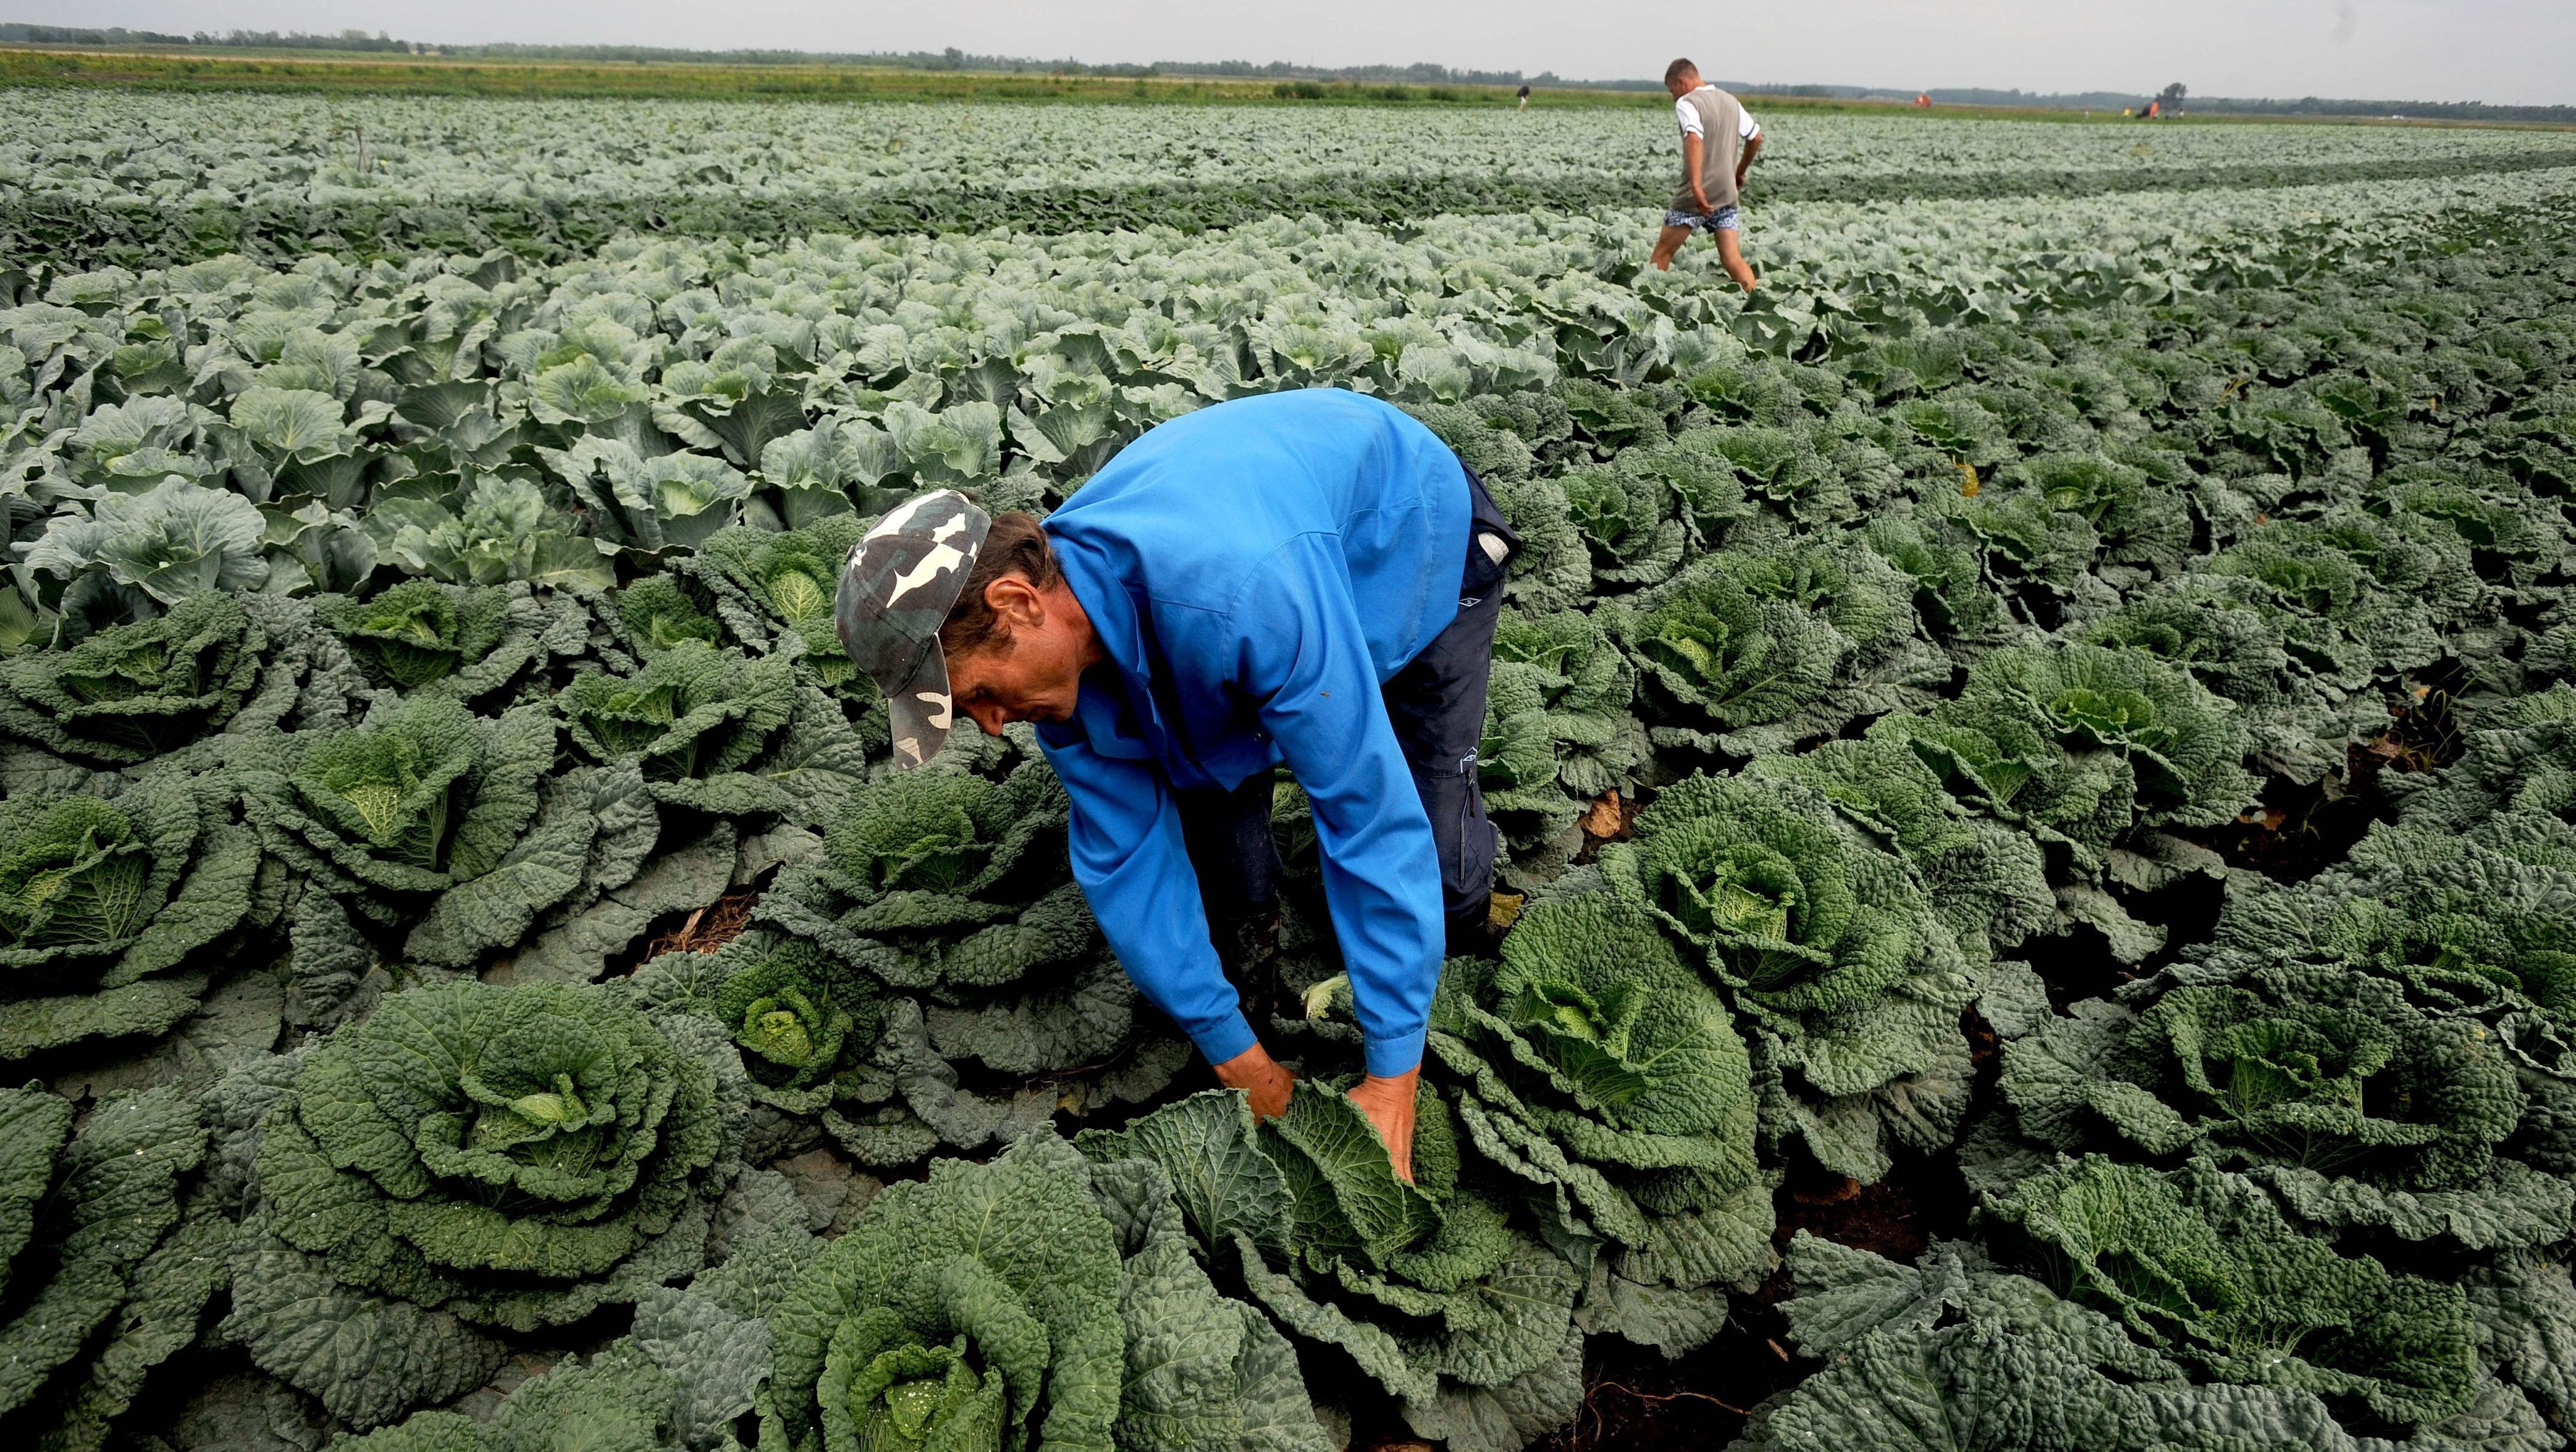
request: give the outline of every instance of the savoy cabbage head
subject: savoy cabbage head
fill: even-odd
[[[763,915],[810,936],[897,987],[922,988],[940,984],[992,987],[1015,981],[1039,965],[1063,962],[1094,944],[1097,930],[1071,881],[1060,846],[1071,808],[1050,769],[1031,759],[999,781],[967,769],[913,771],[869,783],[851,796],[817,856],[791,870],[764,905]]]
[[[2292,663],[2280,620],[2263,609],[2249,583],[2234,577],[2192,575],[2134,595],[2119,608],[2084,624],[2076,634],[2085,644],[2138,651],[2187,670],[2213,692],[2248,708],[2282,699],[2293,690]]]
[[[1626,643],[1639,665],[1645,716],[1657,746],[1705,746],[1740,754],[1779,749],[1805,737],[1829,733],[1853,719],[1920,699],[1921,688],[1947,676],[1948,662],[1918,638],[1913,583],[1875,552],[1849,541],[1789,544],[1763,551],[1729,551],[1703,556],[1644,599],[1624,624]]]
[[[1868,522],[1861,535],[1871,549],[1913,582],[1913,603],[1927,634],[1956,648],[1994,642],[2015,628],[2002,597],[1987,581],[1978,554],[1912,518],[1900,515],[1883,515]]]
[[[714,646],[725,643],[723,631],[699,594],[692,591],[682,577],[670,572],[658,572],[646,576],[616,592],[613,611],[617,623],[638,654],[647,655],[692,641]]]
[[[295,703],[298,681],[289,643],[275,638],[270,626],[296,608],[258,598],[208,593],[191,596],[151,619],[98,632],[67,649],[34,650],[0,662],[0,733],[69,761],[104,768],[160,763],[239,722],[245,732],[274,725]]]
[[[541,678],[555,661],[580,656],[589,644],[587,614],[563,596],[539,601],[523,583],[503,586],[460,586],[419,579],[402,582],[366,599],[335,595],[316,598],[312,609],[322,628],[337,639],[371,684],[405,694],[426,690],[470,702],[489,701],[503,706],[546,685]]]
[[[2383,1225],[2410,1240],[2443,1236],[2485,1245],[2557,1238],[2568,1227],[2571,1197],[2563,1185],[2497,1153],[2519,1129],[2528,1101],[2503,1043],[2470,1020],[2431,1016],[2409,1004],[2397,984],[2336,966],[2260,968],[2237,983],[2202,982],[2173,987],[2131,1011],[2095,1001],[2004,1047],[2003,1093],[2023,1136],[2067,1152],[2108,1144],[2153,1157],[2196,1151],[2252,1170],[2305,1219]]]
[[[1773,1178],[1755,1165],[1756,1117],[1748,1054],[1717,989],[1686,968],[1646,915],[1609,892],[1595,892],[1534,902],[1505,939],[1501,965],[1463,958],[1446,965],[1432,1014],[1431,1073],[1453,1097],[1450,1105],[1468,1148],[1499,1171],[1533,1185],[1557,1244],[1599,1246],[1600,1276],[1584,1307],[1587,1331],[1620,1333],[1676,1354],[1713,1334],[1724,1315],[1723,1287],[1749,1285],[1769,1269]]]
[[[240,773],[245,814],[259,828],[263,846],[319,892],[386,928],[403,930],[405,956],[434,966],[462,966],[485,952],[519,942],[544,910],[630,879],[655,842],[652,813],[626,804],[644,793],[633,765],[555,771],[559,727],[547,707],[522,705],[493,718],[478,717],[450,696],[422,692],[376,715],[368,724],[315,730],[283,737],[276,764],[245,767]]]
[[[1890,718],[1872,729],[1908,740],[1960,800],[2071,851],[2079,867],[2092,868],[2115,842],[2140,825],[2209,825],[2227,821],[2252,799],[2257,785],[2243,764],[2247,743],[2240,712],[2179,669],[2143,652],[2085,645],[2008,647],[1979,658],[1959,696],[1920,718]]]
[[[0,963],[8,986],[0,994],[0,1061],[85,1041],[162,1034],[196,1009],[220,963],[221,949],[255,915],[260,852],[256,836],[230,819],[228,780],[167,771],[146,778],[113,799],[40,790],[0,798]]]
[[[2203,565],[2210,573],[2253,581],[2267,607],[2284,615],[2292,652],[2304,669],[2347,690],[2429,664],[2494,609],[2487,586],[2476,576],[2470,544],[2444,523],[2408,514],[2385,519],[2356,508],[2340,508],[2315,519],[2276,519],[2247,532]]]
[[[1862,839],[1901,858],[1920,880],[1935,913],[1956,934],[1974,963],[2056,926],[2056,911],[2041,851],[2032,837],[1964,809],[1904,739],[1875,731],[1866,737],[1829,740],[1805,752],[1757,757],[1747,768],[1748,775],[1796,782],[1822,796]]]
[[[969,1149],[1021,1132],[1079,1086],[1031,1081],[1082,1069],[1086,1083],[1115,1081],[1119,1098],[1149,1094],[1180,1066],[1165,1039],[1135,1012],[1135,990],[1106,949],[1061,845],[1070,808],[1052,772],[1031,753],[998,781],[971,768],[978,748],[953,745],[936,766],[863,784],[851,792],[817,853],[784,869],[755,912],[757,919],[809,940],[888,996],[886,1027],[874,1054],[877,1071],[856,1082],[871,1112],[828,1121],[854,1151],[875,1163],[902,1164],[941,1142]],[[1093,1070],[1118,1063],[1105,1081]]]
[[[2008,490],[2027,490],[2052,512],[2080,518],[2094,532],[2101,564],[2138,567],[2160,573],[2178,568],[2193,546],[2193,518],[2183,498],[2151,478],[2145,470],[2101,453],[2059,453],[2040,454],[2000,469],[1996,482]]]
[[[1630,710],[1636,688],[1636,671],[1605,628],[1592,618],[1570,610],[1535,617],[1507,610],[1498,623],[1479,766],[1488,812],[1497,816],[1516,847],[1527,849],[1560,837],[1584,803],[1625,785],[1645,754],[1644,741]]]
[[[1251,1446],[1318,1452],[1325,1446],[1288,1343],[1256,1309],[1220,1296],[1197,1261],[1164,1171],[1142,1159],[1093,1164],[1044,1128],[1024,1137],[988,1164],[940,1160],[927,1181],[895,1185],[873,1200],[845,1236],[816,1253],[770,1315],[775,1348],[760,1441],[796,1452],[852,1447],[997,1452],[1018,1447],[1225,1452]]]
[[[2468,1408],[2482,1376],[2465,1299],[2459,1287],[2389,1272],[2377,1261],[2296,1231],[2258,1186],[2200,1160],[2167,1172],[2091,1154],[2036,1173],[1985,1199],[1987,1212],[2025,1238],[2034,1252],[2062,1268],[2071,1298],[2101,1308],[2146,1341],[2214,1379],[2308,1391],[2338,1406],[2407,1424],[2437,1423]]]
[[[748,658],[738,651],[686,641],[650,655],[634,676],[581,672],[554,699],[574,748],[599,763],[633,760],[656,799],[713,815],[773,814],[819,825],[829,820],[865,771],[865,747],[836,704],[814,687],[800,686],[790,661],[782,656]]]
[[[1580,1399],[1582,1331],[1572,1321],[1583,1274],[1523,1226],[1504,1182],[1487,1181],[1464,1161],[1446,1105],[1427,1081],[1419,1092],[1414,1185],[1396,1179],[1386,1148],[1354,1104],[1331,1088],[1301,1082],[1282,1118],[1256,1126],[1240,1092],[1210,1091],[1159,1109],[1115,1133],[1086,1131],[1078,1143],[1096,1161],[1148,1160],[1169,1176],[1188,1229],[1204,1255],[1296,1340],[1336,1349],[1398,1400],[1414,1431],[1464,1452],[1511,1452],[1569,1420]]]
[[[1687,525],[1678,514],[1669,485],[1653,475],[1627,467],[1630,454],[1610,463],[1573,470],[1554,482],[1567,502],[1567,514],[1590,550],[1592,573],[1602,588],[1613,589],[1654,583],[1669,577],[1684,559],[1691,541]]]
[[[407,1406],[444,1399],[479,1382],[495,1354],[464,1322],[522,1332],[568,1323],[696,1270],[704,1263],[713,1201],[732,1175],[747,1095],[731,1047],[713,1024],[684,1014],[656,1022],[611,989],[560,985],[497,986],[465,981],[406,990],[305,1051],[257,1124],[257,1210],[242,1232],[231,1333],[264,1367],[315,1394],[348,1421],[387,1422]],[[317,1357],[309,1339],[331,1319],[347,1322],[341,1334],[375,1344],[372,1356]]]
[[[679,952],[660,955],[637,969],[632,982],[640,1001],[657,1014],[674,1009],[702,1013],[725,1026],[740,1052],[754,1099],[789,1114],[812,1115],[829,1106],[846,1079],[866,1063],[883,1024],[882,986],[808,941],[755,930],[737,936],[713,953]]]
[[[2385,705],[2373,694],[2356,695],[2314,671],[2311,647],[2325,627],[2269,607],[2257,583],[2235,575],[2189,574],[2168,578],[2082,626],[2075,634],[2083,643],[2147,654],[2186,670],[2214,694],[2237,704],[2244,717],[2253,763],[2298,781],[2311,782],[2343,769],[2350,744],[2385,727]]]
[[[892,1187],[875,1199],[849,1233],[826,1249],[778,1309],[769,1421],[781,1446],[797,1449],[919,1445],[997,1449],[1030,1443],[1106,1452],[1111,1447],[1123,1370],[1123,1327],[1118,1313],[1119,1259],[1109,1228],[1092,1205],[1081,1164],[1061,1141],[1032,1135],[987,1167],[942,1160],[927,1182]]]
[[[208,1147],[195,1100],[174,1086],[110,1094],[76,1117],[75,1102],[33,1084],[0,1092],[0,1433],[11,1445],[51,1452],[95,1452],[109,1441],[112,1420],[133,1405],[153,1368],[197,1339],[200,1314],[224,1282],[222,1254],[231,1226],[203,1209],[191,1189]]]
[[[796,531],[773,532],[738,525],[722,529],[707,538],[685,568],[712,598],[715,614],[738,642],[764,653],[788,652],[823,686],[866,695],[874,690],[840,646],[834,623],[833,605],[844,560],[868,525],[856,515],[832,515]]]
[[[1782,1074],[1802,1092],[1777,1111],[1825,1163],[1865,1179],[1884,1173],[1887,1136],[1928,1144],[1945,1142],[1965,1107],[1966,1050],[1957,1019],[1977,990],[1957,935],[1940,919],[1904,860],[1859,838],[1823,796],[1795,782],[1760,777],[1695,777],[1665,789],[1635,821],[1636,841],[1604,850],[1603,868],[1614,888],[1661,922],[1752,1024],[1774,1082]]]
[[[1837,461],[1818,446],[1817,434],[1801,421],[1793,425],[1745,424],[1686,430],[1675,438],[1672,452],[1698,455],[1733,477],[1744,498],[1767,507],[1770,512],[1809,524],[1849,519],[1857,503]],[[1725,493],[1705,488],[1695,491],[1702,497],[1725,498]]]
[[[2106,608],[2118,601],[2117,591],[2096,571],[2102,538],[2083,514],[2053,508],[2043,494],[2033,490],[1987,490],[1965,465],[1928,489],[1915,518],[1926,540],[1945,555],[1964,554],[1976,559],[1983,579],[2022,618],[2047,624]]]

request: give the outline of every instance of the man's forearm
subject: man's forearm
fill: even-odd
[[[1704,212],[1710,208],[1702,180],[1704,152],[1703,138],[1699,134],[1686,132],[1683,139],[1684,167],[1689,188]]]

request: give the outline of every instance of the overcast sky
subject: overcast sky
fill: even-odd
[[[2309,95],[2537,104],[2576,102],[2576,4],[2566,0],[1818,0],[1768,4],[1657,0],[1343,0],[1256,4],[1208,0],[552,0],[0,0],[0,18],[178,31],[231,28],[386,31],[401,38],[456,43],[499,41],[861,50],[961,49],[1092,62],[1240,59],[1334,65],[1425,62],[1596,78],[1651,76],[1676,52],[1693,56],[1709,74],[1766,83],[2016,87],[2032,91],[2151,90],[2178,79],[2197,93],[2232,96]]]

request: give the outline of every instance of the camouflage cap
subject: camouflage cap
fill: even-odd
[[[837,587],[835,626],[845,651],[877,684],[888,701],[893,749],[897,767],[920,766],[941,748],[953,720],[946,661],[937,637],[966,582],[990,528],[990,517],[959,492],[942,489],[905,502],[868,530],[851,552]]]

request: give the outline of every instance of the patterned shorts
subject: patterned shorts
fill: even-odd
[[[1668,210],[1664,225],[1704,230],[1713,233],[1720,230],[1741,230],[1740,206],[1728,205],[1706,214],[1682,210]]]

